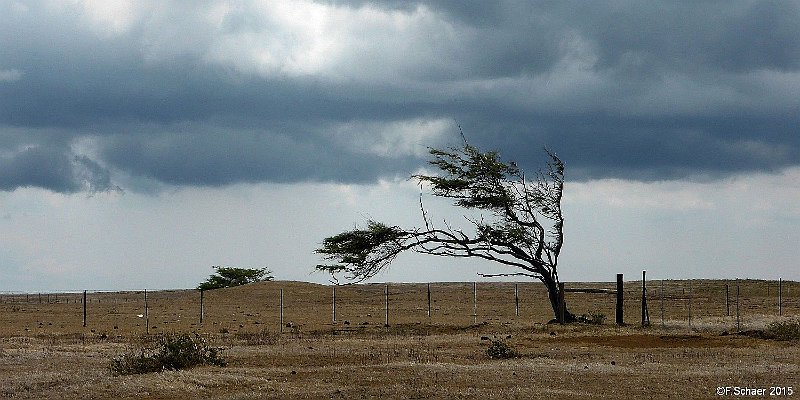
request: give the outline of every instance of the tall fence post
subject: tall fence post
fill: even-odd
[[[624,296],[623,292],[624,288],[623,281],[623,274],[619,273],[617,276],[616,302],[616,316],[615,321],[617,325],[624,325],[624,313],[623,308]]]
[[[87,325],[87,292],[85,289],[83,292],[83,327],[86,327]]]
[[[558,306],[559,310],[558,321],[560,324],[564,324],[566,322],[565,317],[565,308],[564,287],[564,283],[559,281],[558,288]]]
[[[641,309],[641,326],[644,327],[649,325],[649,311],[647,307],[646,281],[646,271],[642,270],[642,286]]]
[[[284,303],[283,296],[283,288],[280,289],[279,311],[280,332],[282,333],[283,331],[284,324],[284,320],[283,301]]]
[[[147,296],[147,291],[145,288],[144,293],[145,313],[146,332],[149,336],[149,308]]]
[[[693,288],[690,283],[689,289],[688,304],[688,328],[691,333],[692,327],[692,318]]]
[[[333,285],[332,292],[332,322],[336,324],[336,285]]]
[[[431,290],[430,283],[427,283],[427,315],[429,319],[431,316]]]
[[[388,283],[386,284],[385,285],[385,327],[389,327],[389,287]]]
[[[779,283],[778,288],[779,286],[778,296],[778,300],[779,316],[782,316],[782,278],[779,278]]]
[[[201,324],[203,323],[204,315],[204,290],[200,288],[200,306],[199,319],[199,323]]]
[[[519,300],[518,287],[518,283],[515,283],[514,287],[515,299],[515,313],[516,317],[519,317]]]
[[[477,282],[473,282],[473,324],[477,324]]]
[[[662,328],[666,327],[665,326],[664,302],[664,285],[663,278],[660,282],[660,306],[661,316]]]

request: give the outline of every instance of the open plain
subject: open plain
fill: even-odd
[[[798,342],[766,339],[757,334],[770,323],[800,319],[800,283],[782,282],[769,281],[701,281],[648,281],[649,326],[641,327],[641,282],[625,282],[625,327],[614,324],[614,295],[598,293],[567,293],[566,302],[572,312],[604,320],[602,324],[547,324],[552,317],[543,288],[535,283],[478,283],[388,284],[383,283],[336,287],[329,286],[294,282],[265,282],[203,293],[202,316],[198,290],[148,291],[146,308],[143,292],[87,292],[85,328],[83,293],[0,294],[0,398],[32,399],[95,398],[100,399],[153,398],[157,399],[198,398],[239,399],[284,398],[356,399],[361,398],[741,398],[776,397],[799,397],[800,349]],[[113,356],[139,348],[161,332],[196,332],[221,349],[227,365],[139,375],[116,376],[108,369]],[[499,360],[488,357],[486,350],[494,339],[514,348],[518,356]],[[611,283],[569,283],[568,288],[614,288]]]

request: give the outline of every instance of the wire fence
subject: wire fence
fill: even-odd
[[[67,333],[91,331],[106,336],[193,330],[223,333],[260,330],[300,332],[319,331],[346,331],[389,326],[454,327],[488,326],[497,328],[524,327],[551,321],[553,314],[544,286],[537,282],[370,284],[334,286],[279,281],[259,283],[242,287],[201,292],[196,290],[122,291],[78,291],[51,293],[0,293],[0,335]],[[626,281],[623,292],[625,323],[638,325],[640,315],[653,326],[707,329],[719,327],[738,330],[761,326],[777,317],[800,317],[800,283],[791,281],[648,280],[646,284],[646,313],[642,313],[642,281]],[[566,283],[565,304],[572,313],[613,324],[616,307],[615,284],[606,282],[591,283]]]

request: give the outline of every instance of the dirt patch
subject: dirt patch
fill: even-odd
[[[730,347],[739,347],[744,344],[739,341],[723,337],[689,334],[666,335],[632,334],[630,335],[608,336],[583,336],[563,339],[569,343],[634,349],[641,348],[707,348]]]

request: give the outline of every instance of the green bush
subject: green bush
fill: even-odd
[[[231,267],[213,266],[217,273],[210,275],[206,281],[198,285],[197,289],[202,290],[210,290],[238,286],[257,282],[273,280],[275,278],[271,275],[271,271],[265,268],[257,269],[252,269]]]
[[[786,341],[795,340],[800,340],[800,320],[791,320],[793,321],[775,322],[768,325],[766,329],[766,333],[775,340],[782,340]]]
[[[123,375],[140,374],[170,370],[188,369],[200,365],[210,365],[225,366],[226,362],[220,355],[220,349],[208,346],[204,339],[198,333],[192,335],[186,333],[182,334],[163,334],[158,337],[156,345],[154,349],[143,348],[137,351],[129,351],[114,358],[111,363],[110,368],[113,375]]]
[[[605,314],[597,312],[592,312],[591,315],[590,323],[592,324],[601,325],[604,323],[606,316]]]
[[[511,346],[500,340],[492,340],[491,344],[487,350],[488,356],[492,359],[502,359],[513,358],[519,355],[517,353]]]

